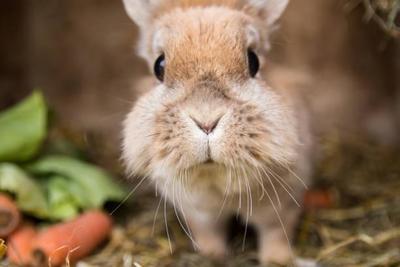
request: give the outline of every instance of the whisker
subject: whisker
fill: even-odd
[[[291,185],[276,173],[270,168],[269,169],[270,173],[272,174],[274,178],[279,180],[284,184],[286,185],[284,186],[288,186],[287,187],[293,194],[295,191]]]
[[[167,201],[166,202],[167,195],[166,197],[167,190],[164,190],[164,195],[165,193],[164,200],[164,221],[166,229],[166,232],[168,240],[170,252],[171,254],[173,253],[172,248],[172,246],[170,236],[168,225],[167,218],[167,211],[166,213]],[[169,182],[167,182],[166,185],[167,186]]]
[[[309,188],[308,186],[300,176],[299,176],[292,170],[291,169],[287,164],[283,165],[285,164],[278,162],[281,166],[290,172],[297,180],[301,182],[305,189],[308,190]]]
[[[160,135],[160,132],[154,132],[156,133],[152,133],[145,136],[146,137],[152,137]]]
[[[152,232],[152,236],[154,236],[155,229],[155,225],[159,211],[163,198],[163,197],[161,194],[160,199],[157,206],[154,217],[153,218]]]
[[[192,237],[189,233],[186,228],[181,221],[181,220],[178,214],[176,206],[175,197],[176,197],[175,193],[175,181],[174,179],[172,180],[173,192],[172,198],[173,202],[173,206],[176,217],[181,227],[184,232],[189,238],[193,243],[194,245],[195,243],[195,242],[192,238]]]
[[[183,219],[188,231],[190,240],[192,241],[192,243],[194,250],[198,250],[199,246],[193,237],[193,234],[187,221],[186,217],[182,204],[182,195],[180,195],[181,199],[180,203],[180,207]]]
[[[155,196],[157,199],[158,195],[158,182],[156,179],[155,186]]]
[[[251,216],[252,212],[252,199],[250,187],[248,180],[247,175],[244,168],[243,169],[243,165],[241,165],[242,170],[244,173],[243,172],[243,177],[245,177],[246,186],[247,202],[246,221],[245,225],[245,229],[242,246],[242,251],[244,251],[248,228],[249,217]]]
[[[189,170],[185,169],[183,173],[184,180],[185,186],[185,188],[190,188],[189,181]],[[189,190],[183,190],[183,194],[184,193],[186,198],[189,199],[190,199],[190,196],[189,196],[187,191]]]
[[[267,191],[267,196],[272,206],[274,211],[278,218],[278,220],[280,224],[286,239],[290,252],[292,259],[294,259],[294,253],[291,245],[290,240],[283,222],[281,217],[277,209],[272,200],[271,196],[270,196]]]
[[[240,213],[240,212],[242,205],[242,194],[241,181],[236,169],[234,169],[235,177],[236,175],[236,180],[238,183],[239,199],[238,207],[237,212],[237,217]]]
[[[229,173],[230,173],[228,177],[229,177],[228,182],[225,187],[223,200],[218,215],[216,219],[216,221],[218,221],[222,213],[223,209],[225,206],[226,201],[228,196],[228,191],[230,190],[231,182],[231,170],[229,167]]]
[[[281,186],[288,194],[297,206],[300,208],[301,206],[294,196],[293,195],[286,187],[279,179],[276,178],[278,177],[273,176],[273,177]]]
[[[244,251],[246,237],[247,235],[248,226],[249,216],[249,194],[247,186],[247,182],[245,185],[246,193],[246,213],[245,226],[245,230],[243,236],[242,247],[242,251]],[[240,164],[240,170],[243,172],[244,172],[243,165]],[[240,180],[243,176],[243,179],[245,175],[244,173],[241,175]],[[244,182],[246,181],[245,179]]]
[[[148,178],[148,176],[144,176],[136,186],[128,193],[125,197],[117,206],[117,207],[112,210],[109,214],[110,215],[112,215],[125,203],[139,187],[146,178]]]
[[[263,182],[262,175],[260,172],[259,168],[256,167],[256,164],[254,164],[254,170],[256,170],[256,173],[251,177],[255,177],[254,178],[259,184],[261,188],[262,193],[261,194],[261,195],[258,200],[259,201],[260,201],[264,198],[265,192],[266,190]]]
[[[245,169],[245,177],[247,185],[248,190],[250,195],[250,209],[249,213],[251,217],[253,213],[253,200],[251,188],[250,183],[248,176],[248,174]]]
[[[281,208],[282,207],[280,199],[277,191],[269,175],[267,174],[265,169],[263,168],[261,168],[261,169],[267,178],[272,187],[273,190],[278,203],[279,208]]]

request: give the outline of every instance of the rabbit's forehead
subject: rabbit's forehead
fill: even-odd
[[[176,11],[165,17],[161,25],[164,29],[165,49],[175,51],[176,48],[183,48],[183,47],[200,49],[203,48],[207,50],[211,48],[218,50],[228,48],[235,50],[240,49],[246,44],[245,23],[245,18],[238,12],[225,8],[196,8],[183,11],[181,10]],[[184,52],[190,52],[190,49]]]
[[[212,73],[217,76],[224,75],[231,75],[237,77],[246,73],[246,61],[247,39],[245,28],[245,20],[240,13],[228,9],[218,8],[184,10],[182,11],[177,11],[164,18],[164,24],[163,49],[167,59],[167,75],[174,79],[183,79],[204,73]]]
[[[159,26],[166,26],[177,33],[180,32],[184,32],[190,29],[191,30],[207,30],[200,26],[213,26],[217,28],[221,26],[225,28],[229,28],[231,29],[237,27],[241,25],[249,18],[241,12],[229,8],[223,7],[193,7],[195,8],[179,9],[181,8],[175,9],[166,14],[162,16],[158,19]]]

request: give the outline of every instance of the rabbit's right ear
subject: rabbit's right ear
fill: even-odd
[[[154,11],[159,4],[162,0],[123,0],[124,5],[127,12],[129,16],[138,26],[142,28],[148,25]]]
[[[290,0],[244,0],[245,5],[244,8],[249,13],[254,16],[264,20],[267,26],[271,26],[280,18],[282,14],[285,10]]]

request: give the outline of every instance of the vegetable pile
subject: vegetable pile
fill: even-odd
[[[48,153],[43,149],[48,133],[48,111],[42,95],[36,91],[30,96],[15,106],[0,113],[0,237],[7,239],[8,251],[8,260],[18,265],[39,265],[47,262],[53,266],[58,266],[70,260],[74,261],[88,254],[101,242],[105,239],[111,230],[111,218],[101,210],[106,201],[120,201],[124,195],[124,191],[114,183],[111,176],[99,167],[67,155]],[[37,226],[43,224],[50,225],[39,230]]]

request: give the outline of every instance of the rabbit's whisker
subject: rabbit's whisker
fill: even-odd
[[[261,195],[258,200],[259,201],[261,201],[264,197],[265,192],[266,190],[263,181],[263,177],[261,173],[260,172],[260,168],[258,167],[256,167],[260,165],[253,157],[250,157],[250,159],[251,163],[250,163],[253,168],[251,169],[255,170],[256,173],[253,173],[255,174],[251,176],[257,181],[261,188]]]
[[[241,165],[241,167],[243,171],[243,175],[246,187],[247,203],[246,217],[245,228],[244,237],[243,235],[242,251],[244,251],[246,238],[248,229],[249,217],[251,216],[252,212],[252,197],[250,187],[248,180],[247,174],[244,168],[243,169],[243,165]]]
[[[178,199],[179,201],[181,211],[184,222],[186,226],[187,230],[189,234],[188,235],[190,239],[195,250],[197,250],[199,247],[197,243],[196,243],[192,233],[185,214],[182,203],[183,203],[183,199],[184,195],[181,194],[185,194],[186,190],[179,190],[178,193],[178,197],[181,199]],[[184,172],[182,178],[182,182],[184,183],[187,179],[186,172]],[[183,185],[184,187],[184,184]]]
[[[167,192],[166,188],[169,184],[169,181],[167,181],[164,188],[164,195],[165,193],[164,202],[164,220],[166,231],[168,242],[171,255],[173,253],[171,241],[168,225],[167,210]]]
[[[160,132],[156,132],[154,133],[153,133],[146,135],[147,138],[156,136],[160,135]]]
[[[284,180],[278,176],[277,176],[272,173],[271,173],[273,178],[276,180],[287,193],[298,207],[300,207],[300,204],[299,203],[293,195],[293,189],[291,194],[290,190],[291,188],[288,189],[283,182],[284,182]],[[271,169],[270,171],[272,171]]]
[[[283,183],[285,184],[285,185],[292,193],[295,192],[295,191],[291,185],[276,173],[271,169],[269,169],[272,174],[273,174],[274,178],[279,180]]]
[[[154,217],[153,218],[152,232],[152,236],[154,236],[155,229],[155,225],[159,211],[163,198],[163,197],[161,193],[160,199],[156,208]]]
[[[303,186],[306,190],[308,190],[308,186],[300,176],[290,168],[290,167],[286,162],[285,164],[278,161],[276,161],[277,163],[291,174],[292,174],[292,176],[298,180]]]
[[[223,201],[217,216],[216,221],[218,221],[220,217],[225,206],[226,201],[228,196],[231,184],[231,168],[228,168],[227,171],[229,171],[229,175],[227,175],[228,181],[228,183],[226,183],[224,193]]]
[[[268,180],[274,192],[275,196],[276,197],[279,208],[281,208],[282,207],[280,199],[277,191],[271,178],[267,172],[265,168],[261,168],[262,171]]]
[[[292,258],[294,257],[294,253],[291,245],[289,237],[287,233],[286,228],[282,219],[273,201],[272,200],[271,196],[270,196],[267,191],[267,196],[269,200],[276,215],[280,225],[281,225],[282,230],[286,239],[290,253]]]
[[[237,216],[239,216],[242,204],[242,196],[241,192],[242,192],[241,184],[241,180],[237,172],[236,168],[234,169],[235,177],[236,182],[237,180],[238,186],[239,196],[239,200],[237,212]],[[237,166],[236,162],[235,160],[235,163]]]
[[[130,191],[125,197],[109,214],[112,215],[126,202],[139,187],[148,177],[149,176],[144,176],[134,188],[130,190]]]
[[[184,232],[192,242],[193,245],[196,246],[196,243],[189,232],[183,224],[181,220],[177,210],[177,206],[175,201],[176,197],[176,183],[175,179],[172,179],[172,199],[174,211],[176,217],[180,226]],[[181,207],[181,212],[182,214],[183,210]],[[180,200],[178,199],[178,201],[182,201]]]

